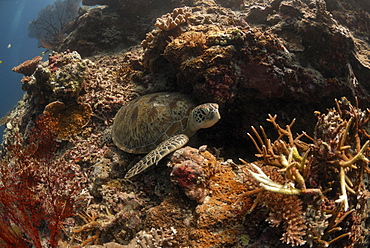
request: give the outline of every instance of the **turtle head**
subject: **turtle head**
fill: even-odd
[[[218,108],[219,108],[218,104],[214,103],[205,103],[194,108],[191,113],[189,120],[189,128],[190,132],[195,132],[200,129],[203,128],[207,128],[212,126],[221,118],[219,112]]]

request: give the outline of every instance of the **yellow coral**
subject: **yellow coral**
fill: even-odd
[[[92,114],[92,110],[89,104],[75,104],[67,106],[62,102],[58,101],[54,101],[45,107],[44,113],[48,113],[54,118],[58,119],[58,127],[55,134],[59,139],[66,140],[72,136],[77,134],[81,132],[83,127],[86,126],[89,121]]]

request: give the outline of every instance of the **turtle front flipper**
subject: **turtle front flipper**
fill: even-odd
[[[180,134],[173,136],[159,144],[156,149],[153,150],[149,153],[137,163],[126,173],[125,178],[127,179],[132,177],[140,173],[146,169],[154,164],[157,164],[163,157],[176,150],[182,147],[187,143],[189,139],[187,135],[183,134]]]

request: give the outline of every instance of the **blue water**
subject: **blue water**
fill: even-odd
[[[56,0],[0,0],[0,61],[3,61],[0,65],[0,118],[10,111],[24,93],[21,88],[21,81],[22,75],[14,72],[11,69],[16,66],[25,61],[41,54],[46,49],[37,47],[37,40],[28,37],[28,25],[30,21],[37,18],[39,11],[46,6],[53,3]],[[4,127],[0,126],[0,143],[2,140]],[[10,48],[7,47],[11,44]]]

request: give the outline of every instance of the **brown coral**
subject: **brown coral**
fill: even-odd
[[[36,69],[39,63],[42,59],[42,57],[41,56],[37,56],[30,60],[28,60],[26,61],[17,66],[12,68],[13,71],[24,75],[27,76],[31,76]]]
[[[160,18],[158,18],[155,24],[155,26],[156,26],[162,30],[167,31],[168,31],[175,28],[181,24],[186,22],[191,13],[191,9],[188,7],[185,7],[181,8],[175,8],[172,13],[168,13]]]
[[[45,107],[44,113],[48,113],[54,118],[58,118],[58,128],[56,134],[59,139],[66,140],[75,135],[81,132],[83,127],[86,126],[89,121],[92,114],[91,108],[89,104],[75,104],[67,106],[63,103],[59,101],[56,101],[49,104]]]
[[[193,163],[197,163],[202,168],[196,167],[196,169],[202,173],[202,177],[198,179],[207,181],[198,183],[207,187],[207,195],[202,203],[195,206],[176,193],[169,196],[158,206],[154,207],[147,211],[147,218],[146,222],[148,226],[168,228],[173,227],[179,232],[175,239],[181,247],[185,246],[194,247],[237,247],[242,243],[239,239],[244,230],[243,221],[246,212],[250,209],[251,203],[248,197],[242,197],[247,190],[247,186],[243,182],[243,174],[241,170],[236,170],[235,165],[230,161],[224,162],[220,162],[210,153],[203,148],[197,149],[186,147],[185,152],[187,155],[187,160],[183,160],[185,156],[177,157],[176,153],[171,161],[179,161],[174,164],[185,166],[185,161],[189,161]],[[182,184],[186,186],[188,181],[184,180]]]

